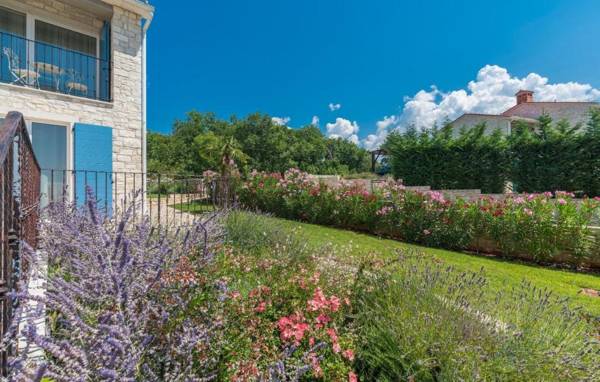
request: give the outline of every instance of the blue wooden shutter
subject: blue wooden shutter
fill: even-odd
[[[104,210],[109,214],[111,210],[113,197],[112,193],[113,173],[112,147],[113,143],[112,134],[112,128],[108,127],[86,124],[76,123],[74,127],[74,168],[75,172],[73,188],[74,187],[77,204],[81,205],[86,199],[86,188],[90,187],[95,195],[97,202],[99,208]]]
[[[111,101],[111,89],[110,85],[111,75],[111,26],[109,22],[105,21],[101,32],[100,41],[100,79],[99,83],[100,89],[100,100],[107,101]]]

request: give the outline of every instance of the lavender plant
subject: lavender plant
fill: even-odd
[[[548,291],[537,289],[527,282],[518,287],[491,297],[485,294],[488,284],[484,273],[462,272],[434,261],[416,252],[401,251],[395,261],[364,263],[355,284],[354,318],[357,331],[357,367],[363,380],[392,381],[404,380],[433,381],[594,381],[600,378],[600,345],[595,324],[586,320],[579,310],[570,308],[568,301],[553,296]]]
[[[56,381],[199,381],[213,378],[217,359],[214,350],[220,340],[222,294],[219,290],[227,287],[206,276],[213,256],[221,237],[220,218],[216,215],[197,223],[188,229],[166,230],[154,229],[148,220],[135,214],[135,203],[130,203],[118,217],[103,216],[96,208],[93,198],[82,208],[59,204],[53,205],[46,210],[42,219],[39,251],[24,250],[29,272],[13,297],[20,303],[8,335],[2,342],[3,349],[15,349],[17,337],[21,343],[17,354],[9,359],[10,380],[41,380],[44,376]],[[46,330],[40,330],[45,316]]]

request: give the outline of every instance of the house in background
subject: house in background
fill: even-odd
[[[18,111],[24,115],[36,157],[42,169],[42,204],[62,196],[65,185],[71,196],[82,198],[86,184],[95,189],[99,200],[111,205],[119,183],[127,182],[127,178],[115,176],[120,173],[141,174],[145,172],[146,108],[146,32],[153,17],[154,8],[145,1],[135,0],[0,0],[0,119],[10,111]],[[142,187],[142,178],[138,177],[138,187]]]
[[[588,122],[590,108],[595,107],[600,107],[600,104],[595,102],[538,102],[534,101],[534,92],[527,90],[520,90],[516,95],[516,105],[499,115],[468,113],[462,115],[451,123],[454,128],[453,134],[457,136],[462,128],[471,128],[482,123],[486,123],[486,133],[491,133],[498,129],[505,135],[510,135],[512,128],[516,122],[525,122],[533,127],[537,124],[539,116],[547,115],[557,122],[562,120],[566,120],[573,126],[580,124],[584,125]]]

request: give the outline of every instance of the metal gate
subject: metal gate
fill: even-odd
[[[37,244],[40,194],[40,168],[34,154],[33,150],[22,114],[17,112],[10,112],[6,117],[0,128],[0,302],[0,338],[4,337],[10,323],[14,303],[9,294],[15,286],[21,271],[26,264],[20,264],[20,252],[23,242],[34,248]],[[6,372],[7,354],[3,352],[0,356],[0,367],[3,376]]]

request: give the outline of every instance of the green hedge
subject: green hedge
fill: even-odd
[[[502,193],[506,182],[513,182],[516,192],[543,192],[549,190],[564,190],[578,192],[591,196],[600,196],[600,108],[590,109],[589,122],[584,126],[571,126],[565,121],[554,122],[549,116],[541,116],[535,132],[526,124],[517,124],[508,138],[497,131],[490,135],[484,133],[486,128],[483,124],[468,130],[462,130],[458,136],[452,136],[453,126],[448,125],[441,129],[433,129],[420,132],[410,128],[405,134],[392,133],[384,146],[389,152],[389,160],[394,177],[402,179],[405,185],[430,186],[435,189],[480,189],[485,193]]]

